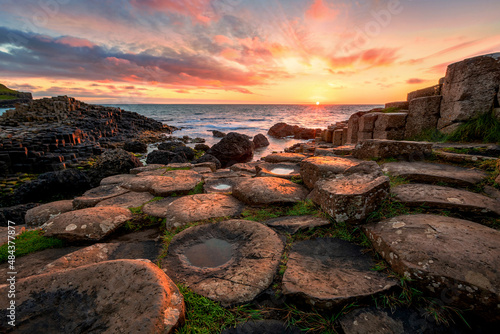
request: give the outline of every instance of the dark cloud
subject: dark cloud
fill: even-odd
[[[424,79],[418,78],[411,78],[406,81],[407,84],[419,84],[429,81]]]

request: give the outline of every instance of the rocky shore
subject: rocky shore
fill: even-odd
[[[246,322],[223,332],[295,332],[314,327],[316,332],[335,331],[346,333],[493,333],[500,323],[500,148],[495,144],[462,144],[409,141],[416,123],[420,130],[450,130],[478,115],[463,106],[484,106],[483,112],[498,112],[500,75],[500,61],[493,55],[465,61],[466,66],[451,65],[441,86],[409,94],[408,101],[388,104],[385,109],[355,114],[348,120],[321,131],[306,131],[280,124],[272,132],[287,136],[310,132],[316,139],[252,162],[253,150],[264,141],[261,135],[252,137],[229,132],[215,146],[194,151],[178,141],[165,141],[147,156],[146,166],[121,149],[108,150],[94,168],[100,182],[67,198],[25,209],[24,227],[60,246],[16,258],[17,330],[28,332],[42,327],[61,332],[140,331],[146,333],[169,333],[191,322],[197,303],[217,305],[231,314],[247,314],[247,320],[258,315],[262,320]],[[103,127],[77,125],[91,145],[115,143],[108,138],[129,139],[125,124],[140,124],[141,129],[163,130],[135,116],[113,108]],[[8,332],[8,301],[2,298],[0,328]],[[95,115],[97,109],[67,99],[74,110]],[[20,109],[7,117],[27,126],[26,112]],[[46,183],[37,180],[27,184],[49,191]],[[49,117],[55,113],[32,113],[28,117]],[[65,114],[56,114],[54,122],[64,123]],[[0,264],[4,283],[8,262]],[[0,285],[0,294],[7,295],[9,285]],[[452,117],[448,111],[461,109]],[[0,227],[2,233],[7,234],[7,227]],[[284,330],[284,320],[291,326]]]

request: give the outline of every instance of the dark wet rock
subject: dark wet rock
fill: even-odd
[[[211,131],[213,136],[213,137],[220,138],[224,138],[227,134],[223,132],[217,130],[213,130]]]
[[[185,163],[189,162],[186,156],[182,153],[176,153],[169,151],[160,150],[156,150],[149,153],[146,160],[146,164],[160,164],[167,165],[171,163]]]
[[[383,172],[387,172],[394,176],[400,176],[414,182],[425,183],[432,183],[443,182],[460,186],[473,186],[483,181],[488,176],[485,172],[475,169],[471,169],[444,164],[429,163],[421,162],[392,162],[382,165]]]
[[[38,206],[38,203],[29,203],[27,204],[22,204],[10,207],[0,208],[0,226],[8,226],[8,221],[12,221],[17,225],[21,225],[25,224],[25,216],[28,210]]]
[[[109,150],[103,153],[97,160],[95,164],[91,167],[90,174],[93,179],[98,179],[99,181],[103,178],[114,175],[121,174],[125,174],[129,173],[131,169],[144,165],[139,160],[139,159],[130,153],[122,149],[115,149],[113,150]]]
[[[265,157],[264,156],[264,161],[270,163],[283,163],[287,162],[294,163],[298,163],[305,159],[306,157],[305,155],[296,153],[274,153]]]
[[[290,137],[292,136],[297,139],[315,139],[317,134],[321,134],[321,129],[311,129],[300,127],[296,125],[293,126],[285,123],[278,123],[269,128],[268,134],[273,137],[278,138]]]
[[[331,223],[328,219],[308,215],[306,216],[289,216],[272,219],[264,221],[263,223],[268,225],[268,226],[287,233],[294,234],[300,230],[311,229],[315,227],[323,226],[327,225]]]
[[[222,331],[221,334],[286,334],[300,334],[303,332],[301,330],[295,327],[287,325],[287,324],[277,320],[260,320],[256,321],[250,320],[233,328],[228,328]]]
[[[169,142],[160,143],[158,146],[158,150],[167,151],[173,151],[178,148],[185,147],[187,146],[182,142],[178,141],[167,141]]]
[[[306,188],[302,186],[285,179],[273,177],[258,177],[240,181],[233,189],[233,196],[234,196],[245,203],[252,205],[279,203],[291,203],[303,201],[305,200],[309,192]]]
[[[211,148],[207,153],[216,157],[220,162],[223,168],[228,167],[236,163],[251,161],[253,157],[254,145],[245,135],[233,132],[231,132]]]
[[[284,249],[284,244],[276,232],[260,223],[243,220],[231,220],[212,224],[200,225],[185,230],[174,236],[169,246],[168,255],[162,262],[162,266],[174,281],[184,284],[197,293],[219,302],[224,306],[249,302],[270,286],[279,264],[280,258]]]
[[[76,333],[103,332],[171,333],[184,319],[184,301],[175,284],[155,265],[149,261],[141,260],[116,260],[85,266],[70,270],[29,277],[16,282],[16,333],[37,333],[43,328],[43,332]],[[0,302],[2,316],[1,327],[7,328],[7,314],[8,298],[3,298]],[[3,295],[7,295],[8,285],[3,285],[0,289]],[[147,312],[143,311],[146,304]]]
[[[29,226],[41,226],[50,219],[54,218],[63,213],[68,212],[73,210],[73,200],[62,200],[41,205],[28,210],[25,216],[25,223]]]
[[[129,192],[100,202],[95,206],[98,207],[109,206],[125,208],[127,209],[140,207],[154,198],[154,196],[146,192]]]
[[[496,200],[483,195],[463,190],[447,187],[422,184],[406,184],[395,187],[391,191],[397,200],[409,206],[419,206],[424,205],[431,208],[450,210],[457,210],[461,212],[481,214],[488,213],[496,215],[500,215],[500,202]]]
[[[148,241],[121,243],[98,243],[78,250],[63,256],[55,261],[49,263],[38,271],[39,274],[60,271],[64,271],[83,266],[111,260],[128,259],[146,259],[155,262],[162,251],[161,243],[153,240]]]
[[[361,298],[369,297],[388,290],[397,285],[396,281],[389,279],[384,274],[371,270],[375,264],[369,255],[363,253],[363,248],[338,239],[321,238],[317,239],[301,241],[293,244],[288,258],[287,267],[283,277],[283,292],[288,298],[311,305],[317,310],[332,309],[340,305],[352,303]]]
[[[196,144],[194,148],[197,151],[201,151],[205,152],[209,150],[210,148],[211,147],[205,144]]]
[[[360,223],[379,207],[384,200],[389,197],[390,191],[390,181],[388,177],[384,176],[378,176],[371,174],[354,174],[346,176],[342,176],[335,179],[329,179],[318,181],[310,196],[311,199],[333,218],[336,222],[343,222]]]
[[[195,152],[192,148],[188,147],[177,147],[179,148],[175,148],[172,152],[179,155],[184,155],[189,162],[195,158]]]
[[[173,197],[168,197],[162,199],[145,204],[142,210],[144,213],[150,216],[156,217],[163,218],[167,217],[167,213],[169,206],[169,204],[178,199],[179,198]]]
[[[115,184],[111,184],[109,185],[105,185],[94,188],[86,192],[81,196],[74,199],[73,204],[74,209],[80,209],[92,207],[96,205],[100,202],[107,199],[125,194],[130,191]]]
[[[124,150],[129,152],[136,153],[147,153],[148,146],[146,145],[148,144],[138,141],[128,141],[124,143]]]
[[[255,148],[256,149],[268,146],[270,145],[269,141],[265,135],[261,134],[257,134],[253,139],[253,141]]]
[[[434,319],[429,314],[424,311],[418,311],[410,309],[378,309],[374,307],[357,309],[340,318],[340,325],[345,334],[363,334],[367,333],[374,334],[385,334],[389,333],[398,334],[410,333],[429,334],[467,333],[467,331],[462,329],[457,325],[453,326],[438,325]]]
[[[293,178],[300,178],[300,165],[293,163],[263,163],[256,166],[257,176],[262,177],[264,176],[277,177],[291,180]]]
[[[132,218],[132,213],[127,209],[115,207],[100,207],[96,208],[90,208],[64,213],[50,220],[41,227],[46,231],[45,237],[54,237],[72,242],[89,241],[100,241],[112,233],[126,222]]]
[[[167,171],[161,176],[156,177],[151,185],[151,193],[156,196],[166,197],[174,193],[178,195],[181,194],[186,194],[190,191],[196,187],[196,185],[202,181],[202,178],[200,174],[194,171],[190,170],[174,170],[170,171]]]
[[[203,155],[203,156],[196,160],[196,163],[199,163],[212,162],[216,164],[216,168],[219,169],[223,166],[222,165],[220,161],[214,156],[210,154],[207,153]]]
[[[37,179],[22,185],[16,190],[15,197],[19,203],[46,201],[56,197],[72,198],[81,194],[91,188],[91,180],[85,172],[73,169],[68,169],[60,171],[41,174]]]
[[[472,222],[454,218],[434,215],[406,215],[392,218],[375,224],[367,225],[365,230],[375,249],[391,266],[394,271],[411,279],[421,290],[441,298],[444,303],[464,309],[472,307],[474,312],[480,313],[487,321],[496,321],[500,319],[498,308],[500,297],[500,273],[498,269],[500,265],[500,232]]]
[[[379,175],[381,175],[381,170],[377,163],[372,161],[365,161],[349,158],[326,156],[319,156],[317,157],[313,157],[303,160],[300,165],[300,174],[305,184],[308,188],[312,189],[319,180],[335,178],[342,175],[350,175],[356,173]]]
[[[167,228],[181,226],[188,223],[212,218],[229,217],[234,217],[240,215],[244,207],[244,205],[236,199],[234,197],[222,194],[198,194],[181,197],[170,203],[166,212],[166,222]]]
[[[359,159],[386,158],[392,157],[407,161],[422,160],[427,156],[429,156],[432,152],[432,143],[422,142],[388,140],[374,139],[367,139],[358,143],[353,153],[353,156]]]

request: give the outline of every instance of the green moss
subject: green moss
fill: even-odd
[[[17,97],[10,95],[0,95],[0,100],[12,100],[17,98]]]
[[[386,113],[396,113],[401,111],[401,108],[399,107],[388,107],[390,108],[386,108],[381,111],[381,112]]]
[[[16,258],[32,253],[43,250],[49,248],[58,248],[63,246],[64,244],[62,240],[54,238],[48,238],[43,236],[43,232],[39,230],[34,231],[26,231],[19,235],[15,239],[15,254]],[[8,244],[0,246],[0,263],[3,263],[7,261],[9,255],[8,250]]]
[[[170,167],[166,166],[168,167],[161,167],[161,169],[165,169],[166,171],[181,170],[190,170],[193,168],[191,167]]]
[[[337,320],[343,315],[358,307],[354,302],[350,304],[346,305],[338,312],[330,312],[326,314],[322,314],[316,311],[311,311],[307,312],[299,309],[294,305],[286,305],[285,310],[287,313],[285,319],[289,325],[296,327],[305,332],[310,333],[338,334]]]
[[[293,176],[291,179],[291,181],[297,184],[301,185],[305,184],[304,183],[303,179],[299,176]]]
[[[204,187],[203,189],[204,183],[203,181],[199,182],[188,194],[189,195],[202,194],[204,191]]]
[[[426,129],[419,134],[412,137],[407,140],[414,141],[436,142],[443,142],[447,141],[448,136],[445,134],[436,129]]]
[[[316,206],[311,200],[296,203],[292,206],[288,205],[274,205],[263,208],[248,208],[243,211],[241,215],[246,220],[258,221],[262,221],[280,217],[285,216],[292,216],[315,215],[319,215],[320,213]]]

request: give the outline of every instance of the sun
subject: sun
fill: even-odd
[[[318,101],[317,100],[316,105],[319,105],[321,103]]]

